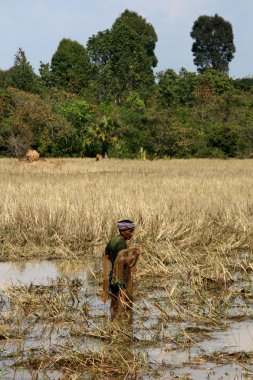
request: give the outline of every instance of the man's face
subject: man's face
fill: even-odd
[[[121,230],[121,234],[126,240],[130,240],[133,234],[134,230],[130,229],[122,231]]]

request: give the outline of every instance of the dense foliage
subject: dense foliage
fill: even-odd
[[[157,63],[157,59],[154,53],[155,46],[157,38],[154,28],[134,12],[126,10],[115,22],[110,30],[99,32],[96,36],[92,36],[88,41],[88,51],[92,62],[94,66],[94,77],[100,85],[101,94],[104,99],[108,99],[108,95],[118,105],[133,91],[139,91],[145,96],[150,90],[154,84],[154,78],[153,69]]]
[[[208,68],[212,68],[223,73],[228,73],[229,69],[229,64],[234,57],[235,49],[233,41],[233,36],[232,25],[216,14],[213,16],[200,16],[195,22],[191,32],[191,36],[195,41],[192,46],[192,50],[194,57],[194,62],[199,72],[202,72]]]
[[[253,78],[241,78],[234,80],[228,76],[228,65],[235,50],[232,43],[231,25],[216,15],[214,17],[200,16],[194,25],[192,35],[196,40],[195,62],[198,67],[198,73],[190,72],[183,68],[177,73],[170,68],[155,75],[153,70],[158,62],[154,52],[157,39],[154,27],[136,13],[126,10],[116,20],[110,29],[99,32],[88,39],[86,47],[76,41],[62,39],[50,62],[40,64],[39,75],[35,74],[22,49],[17,52],[13,67],[5,71],[0,71],[0,155],[23,156],[27,148],[36,148],[44,156],[93,156],[97,153],[108,153],[109,157],[157,158],[162,157],[250,157],[253,151]],[[224,55],[217,54],[223,50]],[[224,36],[220,35],[222,28]]]

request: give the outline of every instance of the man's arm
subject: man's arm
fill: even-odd
[[[139,248],[135,247],[133,247],[131,248],[122,249],[118,254],[117,257],[117,261],[121,261],[124,264],[128,264],[126,265],[130,268],[133,268],[136,264],[138,260],[140,253],[140,252]]]

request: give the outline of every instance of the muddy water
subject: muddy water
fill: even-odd
[[[171,350],[170,344],[165,344],[161,347],[151,348],[148,350],[151,363],[162,366],[169,367],[173,364],[172,368],[160,371],[160,375],[159,379],[172,379],[173,376],[184,379],[198,379],[202,380],[206,379],[210,380],[215,379],[219,380],[224,379],[232,380],[253,379],[253,366],[245,364],[245,368],[235,362],[233,363],[217,364],[213,361],[201,363],[201,360],[196,360],[201,354],[210,355],[217,352],[226,352],[230,353],[239,352],[253,352],[253,325],[252,321],[245,321],[233,323],[224,331],[215,332],[211,334],[211,339],[200,341],[188,350],[183,351],[177,350]],[[251,376],[247,375],[246,367],[252,373]]]
[[[210,354],[217,351],[227,352],[231,353],[232,352],[243,351],[248,352],[253,351],[253,323],[250,319],[250,321],[239,322],[231,323],[229,327],[225,331],[221,331],[214,334],[212,339],[208,340],[208,344],[201,342],[198,345],[199,348]]]
[[[98,287],[98,281],[95,275],[100,271],[99,263],[86,261],[86,263],[70,263],[65,260],[49,261],[38,261],[35,260],[27,262],[8,262],[0,263],[0,295],[2,289],[8,288],[14,286],[31,285],[29,284],[46,286],[52,284],[58,279],[68,278],[69,280],[74,279],[79,279],[83,284],[81,290],[83,295],[85,294],[92,295]],[[42,347],[46,349],[52,345],[64,345],[68,334],[65,329],[60,327],[51,331],[50,325],[38,323],[33,329],[31,333],[26,337],[26,341],[18,340],[0,340],[0,354],[16,352],[20,350],[37,349]],[[38,380],[54,380],[62,378],[62,373],[58,371],[51,371],[47,370],[40,372],[35,376],[35,371],[20,368],[14,369],[7,367],[13,363],[13,359],[8,359],[3,361],[0,360],[0,379],[9,380],[30,380],[34,378]],[[108,304],[105,308],[99,303],[97,297],[93,296],[95,307],[93,315],[98,315],[105,312],[109,314]],[[90,349],[95,349],[97,345],[97,341],[92,342],[91,338],[88,343]],[[76,339],[77,344],[81,347],[82,343]]]
[[[244,365],[252,374],[248,374],[245,368],[235,363],[217,364],[210,359],[203,362],[196,359],[201,355],[210,355],[220,352],[232,353],[241,351],[248,352],[253,352],[253,322],[249,320],[238,322],[228,322],[228,326],[224,331],[206,326],[202,326],[207,333],[205,338],[199,339],[188,349],[178,349],[173,342],[185,331],[202,327],[183,322],[168,322],[163,327],[163,339],[156,341],[155,336],[157,331],[160,327],[155,309],[150,313],[152,302],[146,298],[139,303],[140,308],[142,301],[149,307],[149,313],[140,313],[140,309],[134,309],[131,328],[133,336],[144,342],[143,346],[139,344],[135,351],[143,353],[149,358],[150,366],[157,370],[157,379],[169,380],[173,378],[207,380],[223,379],[232,380],[253,380],[253,365]],[[81,297],[89,297],[92,308],[92,324],[100,327],[102,321],[100,317],[109,315],[109,305],[103,305],[96,294],[98,290],[98,282],[97,278],[100,270],[99,263],[93,262],[72,264],[65,261],[34,261],[23,263],[0,263],[0,288],[24,285],[49,285],[59,278],[79,279],[83,282]],[[52,344],[59,344],[63,345],[69,334],[65,328],[60,326],[51,333],[46,321],[44,327],[42,323],[38,323],[26,337],[26,341],[0,341],[0,352],[13,352],[19,344],[24,349],[35,349],[41,347],[48,348]],[[12,370],[7,367],[13,361],[9,358],[6,362],[0,361],[0,379],[11,380],[27,380],[32,379],[32,373],[25,369]],[[97,339],[72,336],[72,340],[80,348],[88,347],[93,350],[99,349],[105,344]],[[61,374],[56,371],[47,371],[39,374],[38,379],[48,380],[61,379]],[[87,373],[80,379],[93,378],[91,374]],[[144,375],[143,379],[153,379]]]
[[[84,282],[87,288],[95,286],[96,282],[94,275],[92,273],[97,270],[96,264],[87,262],[85,265],[82,263],[70,263],[61,260],[55,261],[48,261],[41,261],[19,262],[20,263],[10,262],[0,263],[0,287],[24,285],[30,285],[31,283],[34,285],[47,285],[58,278],[67,277],[71,279],[77,278]]]

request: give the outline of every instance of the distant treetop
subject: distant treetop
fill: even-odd
[[[234,57],[234,54],[236,50],[233,41],[233,35],[232,24],[216,14],[213,16],[202,15],[195,21],[190,35],[195,41],[192,46],[192,50],[194,58],[194,63],[197,67],[198,72],[204,72],[207,68],[212,68],[225,74],[228,74],[229,70],[229,64]]]

